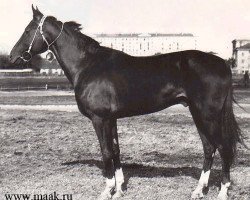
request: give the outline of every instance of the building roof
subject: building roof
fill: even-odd
[[[190,33],[179,33],[173,34],[157,33],[130,33],[126,34],[93,34],[97,37],[117,37],[115,38],[124,37],[194,37],[194,35]]]
[[[238,41],[250,41],[250,39],[235,39],[231,42]]]
[[[250,50],[250,43],[248,43],[244,45],[237,48],[239,50]]]

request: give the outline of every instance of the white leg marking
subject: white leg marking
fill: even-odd
[[[99,200],[104,200],[111,199],[111,192],[115,187],[115,178],[113,177],[112,179],[108,179],[107,177],[106,182],[106,186],[104,190],[101,194],[99,198]]]
[[[114,194],[113,199],[119,198],[120,197],[124,195],[124,192],[122,190],[122,185],[124,182],[124,177],[123,172],[121,167],[119,170],[118,168],[115,172],[116,186],[116,193]]]
[[[221,189],[218,196],[218,200],[227,200],[228,198],[228,194],[227,196],[228,189],[230,185],[230,182],[229,182],[225,184],[222,184],[221,182]]]
[[[204,173],[204,172],[203,170],[200,178],[199,183],[200,184],[204,187],[207,187],[208,186],[208,182],[210,174],[210,170],[208,170],[208,171]]]
[[[196,188],[193,192],[191,198],[195,199],[199,198],[203,198],[204,194],[203,196],[203,192],[202,192],[204,187],[207,187],[210,173],[210,170],[208,170],[208,171],[204,173],[204,171],[202,171],[198,184]]]

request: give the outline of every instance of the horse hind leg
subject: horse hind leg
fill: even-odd
[[[202,172],[197,186],[195,190],[193,192],[191,196],[192,199],[198,199],[203,198],[204,194],[204,191],[207,187],[211,169],[216,149],[216,134],[218,134],[219,128],[218,122],[212,119],[200,114],[202,112],[199,112],[191,107],[190,110],[197,128],[203,145],[204,155],[204,160]]]
[[[236,150],[236,146],[237,142],[243,143],[242,138],[241,131],[235,118],[235,117],[232,106],[233,102],[232,90],[230,89],[226,98],[225,103],[223,106],[221,117],[222,121],[222,132],[221,137],[220,144],[218,149],[222,160],[222,179],[221,188],[218,197],[219,200],[224,200],[228,199],[228,194],[227,194],[229,186],[230,186],[230,168],[233,162],[233,160],[235,156]]]
[[[228,198],[228,189],[231,183],[230,182],[230,168],[233,161],[233,152],[231,148],[221,147],[223,148],[219,148],[219,152],[222,160],[222,178],[221,187],[220,191],[218,195],[218,200],[227,200]]]
[[[208,187],[208,182],[212,165],[214,157],[215,152],[216,150],[215,146],[210,144],[206,139],[203,139],[204,157],[205,155],[202,172],[196,188],[193,192],[192,194],[192,198],[195,199],[199,198],[203,198],[204,194],[204,190]]]

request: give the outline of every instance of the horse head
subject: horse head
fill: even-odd
[[[49,20],[46,20],[47,17],[42,14],[37,7],[35,9],[32,4],[33,18],[27,26],[24,31],[22,35],[11,51],[10,56],[10,61],[13,63],[27,62],[30,61],[33,56],[44,52],[48,50],[51,44],[50,35],[54,33],[55,29],[52,24]]]

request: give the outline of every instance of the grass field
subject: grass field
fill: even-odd
[[[101,156],[98,142],[90,121],[77,111],[65,112],[53,111],[25,110],[21,105],[75,105],[73,92],[56,92],[52,91],[38,92],[0,92],[0,104],[13,105],[20,105],[20,109],[0,109],[0,200],[4,199],[4,193],[13,193],[48,194],[55,191],[59,194],[73,194],[73,200],[95,200],[104,188],[104,182],[101,171],[102,167]],[[122,119],[118,120],[118,128],[121,150],[121,155],[126,181],[124,185],[125,193],[123,200],[139,200],[143,199],[154,200],[183,200],[190,199],[190,194],[196,186],[199,178],[203,161],[203,152],[201,142],[188,109],[181,106],[177,106],[153,114]],[[230,199],[248,200],[250,196],[250,152],[239,145],[238,158],[232,170],[231,176],[233,182],[230,191]],[[218,193],[220,182],[220,157],[216,154],[209,184],[209,190],[204,199],[215,199]],[[240,116],[246,112],[236,107],[236,112],[240,126],[247,137],[246,142],[250,147],[250,130],[249,115]],[[249,114],[250,96],[249,91],[236,91],[236,96],[239,102],[244,105]]]

